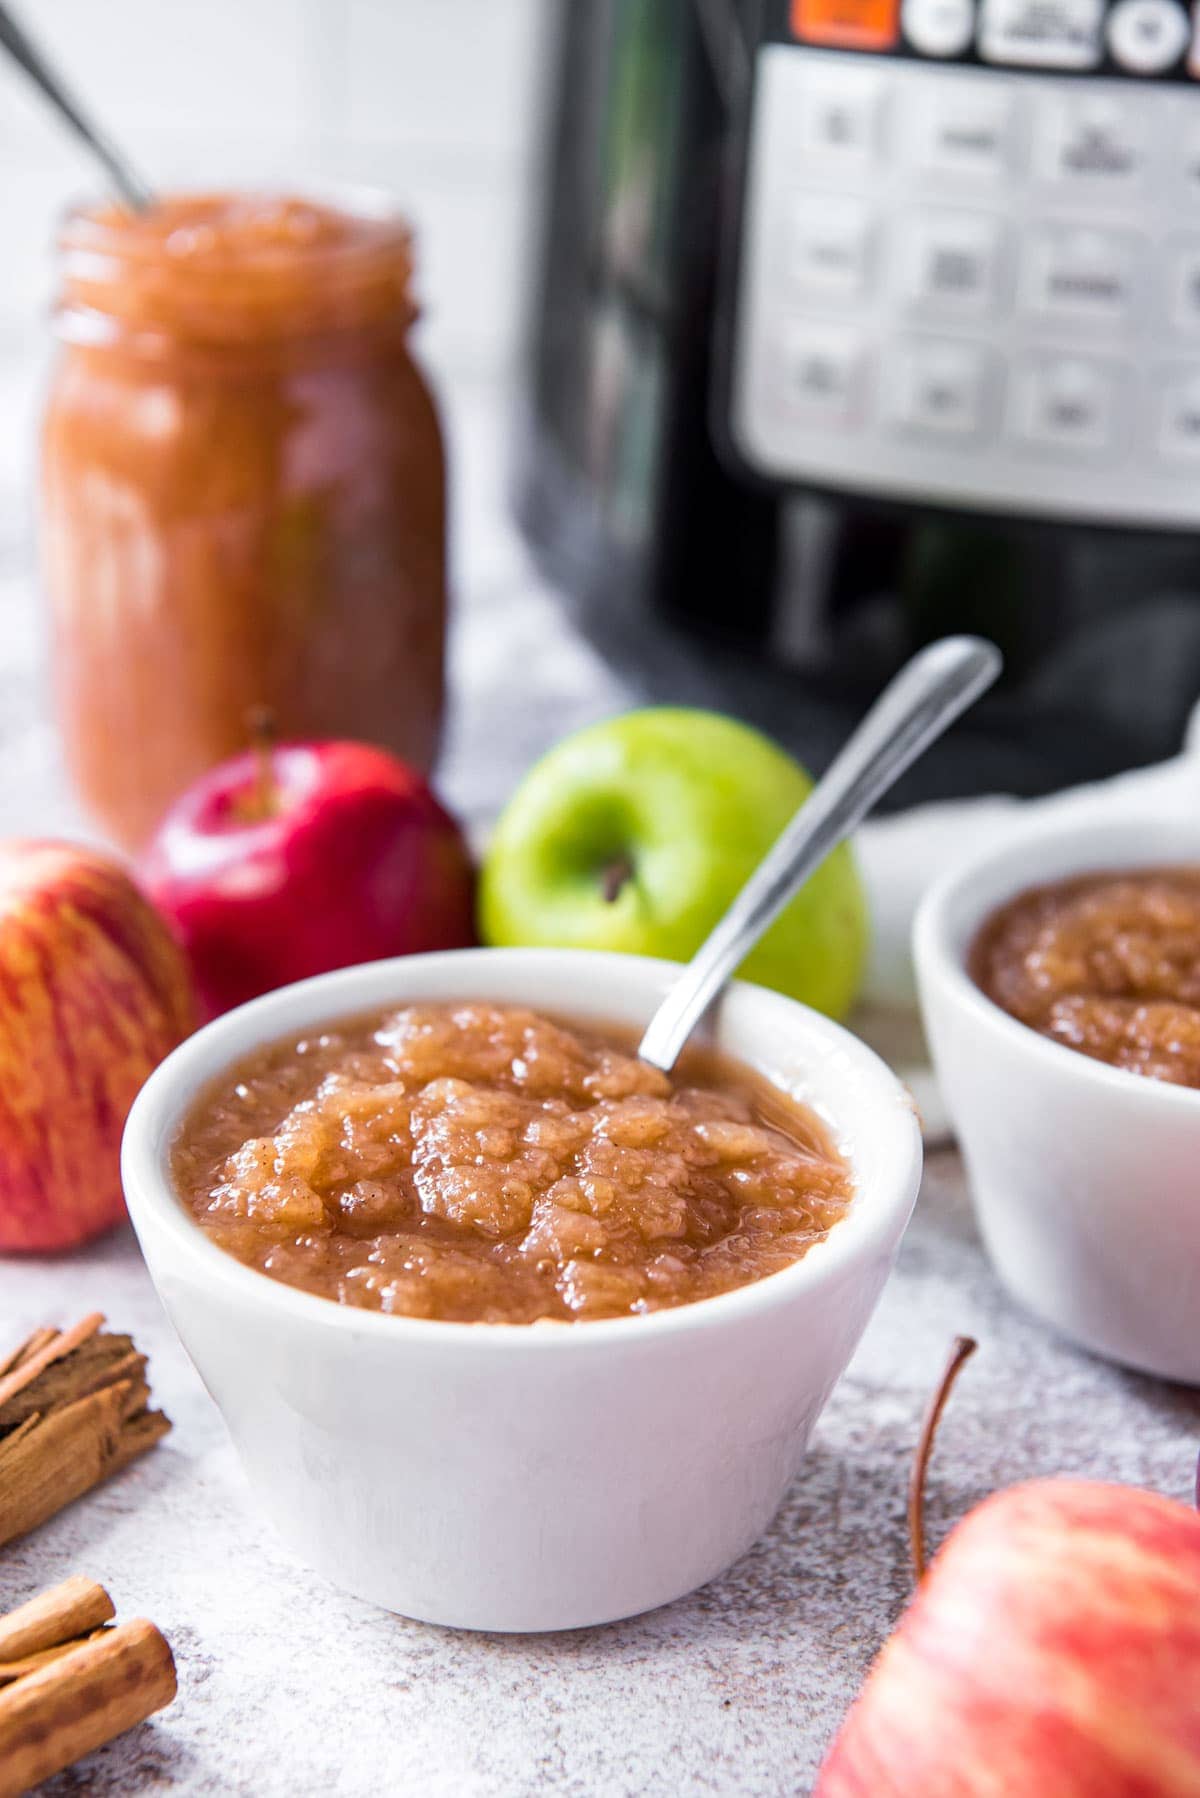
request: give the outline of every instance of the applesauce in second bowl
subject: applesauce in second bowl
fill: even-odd
[[[233,1066],[195,1102],[172,1148],[173,1173],[180,1194],[205,1232],[239,1260],[282,1282],[355,1307],[449,1321],[520,1324],[636,1315],[725,1292],[790,1265],[842,1217],[853,1196],[849,1170],[815,1115],[733,1059],[697,1048],[670,1077],[636,1058],[631,1034],[480,1001],[395,1007],[275,1043]]]

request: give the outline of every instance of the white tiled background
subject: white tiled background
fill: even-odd
[[[229,181],[289,185],[325,180],[376,183],[394,192],[420,230],[421,292],[429,309],[423,344],[430,361],[467,372],[510,356],[518,307],[546,10],[563,0],[17,0],[16,10],[79,93],[152,183],[196,185]],[[0,332],[21,331],[44,306],[50,285],[49,241],[55,216],[68,201],[95,186],[85,152],[62,131],[25,79],[5,63],[0,73]]]

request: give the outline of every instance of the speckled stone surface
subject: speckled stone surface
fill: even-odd
[[[70,1318],[98,1302],[151,1353],[154,1390],[177,1427],[152,1456],[0,1557],[0,1598],[6,1607],[72,1570],[103,1578],[123,1615],[149,1614],[173,1642],[181,1692],[172,1709],[43,1788],[50,1794],[127,1795],[165,1790],[267,1796],[331,1790],[350,1798],[387,1791],[465,1798],[551,1793],[587,1798],[693,1793],[780,1795],[804,1792],[866,1666],[906,1600],[905,1483],[913,1440],[926,1398],[955,1332],[974,1333],[982,1343],[946,1413],[928,1489],[932,1536],[996,1486],[1033,1473],[1067,1471],[1149,1484],[1179,1497],[1187,1494],[1200,1428],[1200,1395],[1118,1371],[1069,1348],[1008,1303],[983,1260],[953,1154],[934,1156],[899,1266],[856,1358],[828,1406],[806,1463],[767,1537],[725,1576],[689,1599],[623,1624],[551,1637],[479,1637],[406,1622],[343,1596],[290,1559],[250,1497],[219,1418],[166,1325],[131,1238],[122,1236],[69,1263],[0,1264],[0,1311],[7,1336],[47,1318]],[[681,1528],[692,1495],[680,1492]]]
[[[154,1391],[176,1428],[153,1455],[0,1557],[0,1609],[77,1570],[107,1582],[123,1616],[150,1615],[174,1644],[181,1694],[168,1712],[44,1787],[49,1794],[217,1793],[257,1798],[315,1792],[509,1798],[531,1793],[597,1798],[714,1793],[769,1798],[808,1791],[827,1741],[909,1590],[903,1515],[909,1456],[924,1404],[955,1333],[975,1333],[982,1345],[948,1410],[929,1482],[932,1536],[996,1486],[1035,1473],[1071,1471],[1187,1493],[1200,1429],[1200,1396],[1107,1367],[1065,1345],[1006,1301],[981,1254],[955,1156],[935,1155],[898,1269],[851,1369],[834,1395],[782,1512],[762,1542],[717,1583],[655,1614],[604,1629],[540,1638],[474,1637],[402,1621],[343,1596],[290,1559],[251,1500],[219,1417],[170,1332],[128,1233],[65,1260],[0,1261],[0,1348],[44,1320],[68,1322],[99,1305],[150,1354]],[[477,827],[487,822],[520,770],[565,729],[620,707],[626,696],[534,579],[502,515],[503,417],[491,399],[461,392],[450,406],[458,494],[452,715],[442,776],[449,797]],[[77,830],[42,697],[27,515],[17,496],[18,462],[0,460],[0,833]],[[24,361],[0,378],[7,447],[25,435],[32,383]],[[680,1491],[680,1528],[695,1495]]]

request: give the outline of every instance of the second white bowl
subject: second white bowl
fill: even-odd
[[[708,1581],[752,1545],[776,1511],[830,1390],[846,1365],[882,1288],[915,1199],[921,1167],[920,1132],[906,1091],[873,1053],[837,1025],[772,992],[739,984],[716,1009],[716,1042],[822,1114],[851,1164],[857,1191],[847,1216],[798,1263],[746,1288],[647,1316],[564,1325],[503,1326],[432,1322],[351,1309],[270,1280],[218,1249],[185,1212],[170,1186],[168,1149],[186,1111],[209,1080],[256,1047],[343,1015],[410,1001],[480,998],[610,1022],[644,1023],[679,970],[670,964],[623,956],[561,951],[468,951],[396,960],[329,974],[259,999],[201,1030],[157,1069],[133,1107],[124,1139],[123,1170],[130,1212],[162,1301],[226,1421],[253,1485],[281,1534],[305,1560],[355,1594],[418,1619],[489,1630],[551,1630],[617,1619],[663,1603]]]
[[[1119,1362],[1173,1379],[1200,1384],[1200,1092],[1121,1071],[1046,1038],[1007,1014],[977,987],[966,970],[970,944],[987,915],[1025,889],[1086,872],[1200,862],[1200,824],[1181,817],[1114,826],[1040,827],[951,873],[923,900],[915,923],[914,954],[923,1013],[938,1079],[962,1148],[982,1235],[999,1274],[1021,1302],[1080,1343]]]

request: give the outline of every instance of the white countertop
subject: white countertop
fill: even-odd
[[[53,1794],[222,1793],[256,1798],[323,1790],[354,1798],[383,1791],[476,1798],[518,1795],[791,1794],[808,1789],[826,1743],[909,1590],[904,1525],[907,1466],[922,1409],[955,1333],[974,1333],[982,1344],[946,1413],[929,1483],[933,1537],[998,1484],[1058,1471],[1144,1483],[1179,1497],[1188,1493],[1200,1429],[1200,1394],[1120,1372],[1068,1347],[1007,1302],[982,1256],[954,1154],[935,1155],[896,1273],[854,1363],[830,1403],[805,1466],[768,1536],[727,1575],[691,1598],[629,1623],[541,1639],[473,1636],[406,1622],[344,1597],[290,1559],[252,1504],[219,1417],[171,1334],[127,1230],[70,1259],[0,1259],[0,1351],[43,1321],[66,1323],[97,1307],[150,1354],[153,1392],[176,1426],[154,1453],[0,1557],[0,1609],[75,1571],[108,1584],[122,1616],[149,1615],[174,1645],[181,1691],[170,1710],[43,1789]],[[452,646],[453,712],[442,776],[447,797],[476,826],[488,819],[521,770],[568,727],[621,707],[623,692],[533,575],[503,512],[504,414],[494,390],[461,387],[449,407],[456,482],[456,588],[460,605]],[[19,455],[0,465],[0,770],[0,832],[80,830],[59,771],[40,678],[40,637]],[[7,449],[31,406],[30,366],[8,358],[0,372]]]

